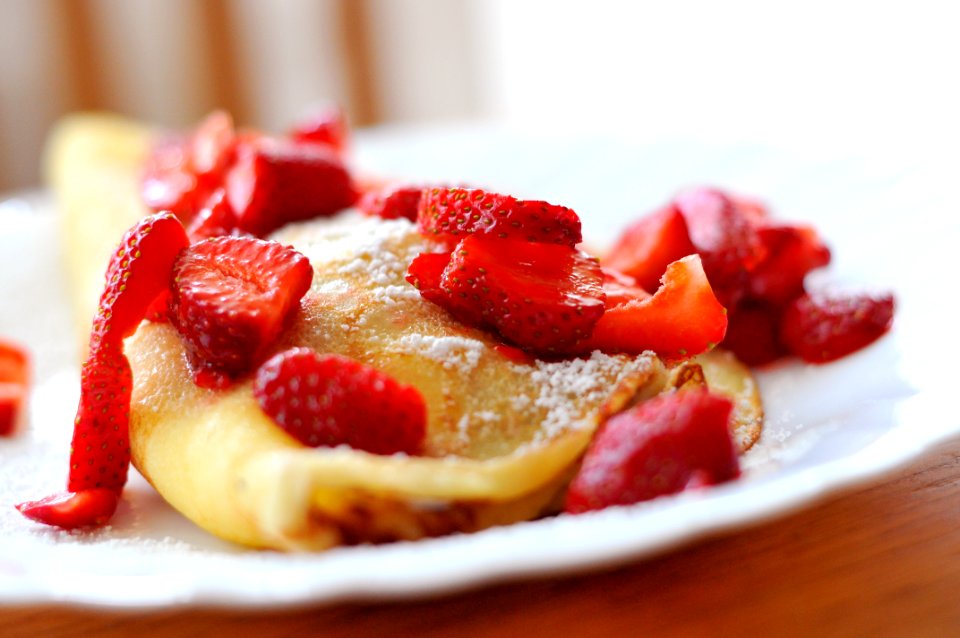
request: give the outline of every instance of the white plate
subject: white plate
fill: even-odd
[[[459,128],[418,132],[376,131],[359,137],[357,164],[372,170],[434,181],[469,182],[572,206],[583,216],[588,240],[607,243],[633,215],[654,207],[683,185],[708,182],[767,197],[781,217],[815,222],[834,248],[835,263],[816,282],[871,284],[895,289],[899,305],[893,334],[861,353],[827,366],[784,365],[759,374],[769,419],[762,440],[746,457],[744,479],[712,490],[576,517],[562,517],[432,541],[340,549],[319,555],[288,555],[240,550],[200,532],[166,505],[139,476],[134,478],[110,528],[69,534],[30,523],[13,510],[13,504],[63,489],[70,430],[78,394],[71,335],[55,241],[56,226],[49,201],[40,195],[15,198],[0,204],[0,335],[21,341],[34,352],[36,378],[26,429],[19,437],[0,442],[0,603],[59,603],[141,607],[205,604],[268,607],[349,599],[391,599],[440,593],[496,581],[579,570],[641,558],[702,536],[763,521],[902,464],[960,430],[960,417],[947,398],[956,346],[952,331],[957,302],[938,298],[944,290],[954,290],[957,270],[948,260],[959,239],[956,204],[940,194],[955,175],[941,165],[901,166],[854,158],[807,157],[760,147],[719,148],[681,142],[633,145],[605,138],[557,139],[496,129]]]

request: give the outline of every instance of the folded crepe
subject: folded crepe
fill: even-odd
[[[761,433],[762,411],[757,388],[747,368],[726,353],[714,352],[669,369],[652,353],[635,356],[602,354],[560,361],[522,360],[504,351],[489,333],[465,326],[423,298],[403,277],[412,258],[430,248],[411,222],[364,217],[348,212],[335,217],[288,225],[271,237],[306,254],[315,270],[312,286],[276,350],[300,345],[357,359],[419,389],[427,405],[427,432],[423,456],[376,455],[345,447],[307,448],[279,428],[258,408],[249,379],[222,391],[196,387],[183,344],[171,325],[145,322],[125,346],[134,375],[130,435],[133,464],[171,505],[212,534],[247,546],[293,550],[318,550],[341,544],[430,537],[527,520],[556,512],[580,458],[598,426],[610,415],[669,388],[704,384],[735,399],[734,435],[742,451],[751,445]],[[78,328],[85,341],[111,251],[124,231],[148,212],[139,196],[140,171],[155,134],[146,127],[109,115],[83,115],[64,120],[51,137],[46,170],[60,211],[63,245]]]

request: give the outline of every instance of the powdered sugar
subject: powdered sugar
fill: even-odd
[[[429,251],[429,247],[416,231],[415,227],[407,219],[385,220],[360,215],[354,212],[349,212],[321,222],[314,221],[309,224],[290,225],[274,237],[281,242],[295,243],[298,249],[307,256],[318,271],[331,273],[336,276],[319,279],[314,292],[341,291],[332,287],[331,279],[348,289],[351,281],[360,283],[380,302],[390,304],[419,300],[419,292],[405,280],[407,266],[419,253]]]
[[[643,358],[626,365],[623,358],[594,351],[589,358],[553,362],[537,361],[531,377],[539,389],[539,394],[533,401],[535,406],[547,410],[541,426],[539,435],[544,439],[555,438],[562,430],[594,426],[595,412],[585,415],[578,412],[577,406],[601,404],[617,384],[630,374],[634,374],[644,365],[650,365]],[[617,380],[611,384],[611,379]]]
[[[448,370],[455,370],[462,374],[467,374],[477,366],[482,355],[485,345],[478,340],[457,336],[444,336],[438,337],[420,334],[406,334],[397,341],[398,351],[419,354],[440,363]]]

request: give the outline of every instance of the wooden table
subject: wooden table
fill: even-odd
[[[245,613],[199,610],[139,613],[120,613],[60,608],[0,608],[0,636],[99,636],[264,636],[456,636],[630,636],[692,635],[702,636],[960,636],[960,440],[944,445],[907,468],[867,488],[836,497],[804,511],[755,528],[700,543],[665,556],[602,573],[502,585],[425,601],[377,605],[346,605],[275,613]]]

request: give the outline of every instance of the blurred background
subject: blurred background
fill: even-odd
[[[958,71],[960,52],[956,3],[947,1],[875,2],[832,0],[783,3],[754,0],[664,2],[521,0],[0,0],[0,191],[38,185],[38,162],[47,129],[63,113],[80,109],[108,109],[167,126],[188,126],[216,107],[228,108],[240,124],[281,131],[314,102],[331,99],[344,106],[354,126],[428,124],[483,119],[554,131],[603,130],[644,140],[680,137],[721,142],[761,141],[826,154],[843,149],[955,159],[960,141]]]

